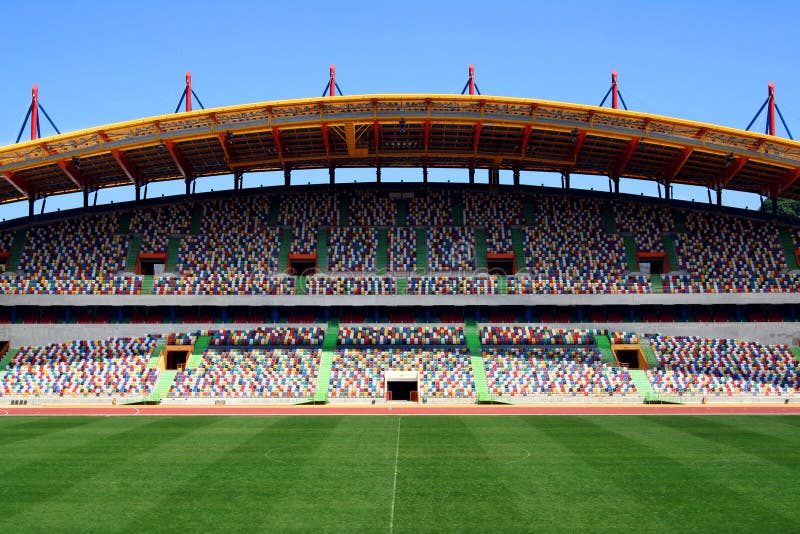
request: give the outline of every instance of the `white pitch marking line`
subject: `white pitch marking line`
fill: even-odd
[[[393,488],[391,504],[390,523],[390,528],[389,530],[390,534],[393,532],[394,513],[395,509],[397,480],[398,466],[399,455],[400,435],[402,416],[398,416],[398,420],[397,435],[396,446],[395,463],[394,467]]]

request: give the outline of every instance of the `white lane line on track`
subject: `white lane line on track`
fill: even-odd
[[[390,526],[389,530],[390,534],[393,532],[394,517],[396,497],[397,478],[398,468],[400,436],[402,416],[398,416],[398,421],[396,446],[395,463],[394,468],[393,487],[391,505],[390,522]]]
[[[0,409],[0,412],[3,412],[0,415],[7,416],[9,415],[9,413],[8,411],[4,409]]]

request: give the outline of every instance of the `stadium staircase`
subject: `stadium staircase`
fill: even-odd
[[[615,217],[613,210],[610,205],[604,205],[602,211],[603,220],[605,232],[609,235],[615,235],[617,232]]]
[[[193,208],[192,212],[191,221],[190,233],[193,235],[199,235],[201,232],[202,212],[203,212],[201,204],[196,204]]]
[[[141,249],[142,243],[142,236],[135,236],[130,239],[127,258],[126,259],[125,272],[134,272],[136,268],[136,264],[139,253]]]
[[[149,400],[153,402],[160,402],[161,399],[167,396],[178,371],[174,370],[164,370],[160,372],[158,380],[154,387]]]
[[[210,336],[199,336],[196,340],[191,354],[186,364],[186,369],[196,369],[202,360],[203,354],[210,344],[211,338]]]
[[[328,385],[330,381],[332,365],[333,355],[337,345],[339,329],[339,319],[330,319],[323,340],[317,386],[313,400],[316,403],[327,403]]]
[[[648,379],[645,371],[641,369],[629,369],[629,373],[636,390],[645,401],[653,400],[656,396]]]
[[[288,259],[291,245],[292,235],[292,229],[287,227],[282,230],[278,263],[278,271],[281,273],[285,273],[288,267]]]
[[[270,199],[268,211],[268,223],[270,227],[277,227],[280,207],[280,195],[272,195]]]
[[[662,235],[662,241],[669,266],[669,271],[675,271],[680,269],[674,239],[671,235]]]
[[[794,242],[787,227],[780,227],[780,239],[785,254],[787,266],[791,270],[796,270],[800,268],[798,265]]]
[[[791,347],[790,349],[791,353],[796,357],[797,362],[800,362],[800,347]],[[3,368],[1,363],[0,366],[0,370],[4,369]]]
[[[306,276],[301,275],[297,275],[295,282],[295,295],[307,295]]]
[[[402,199],[397,202],[397,213],[396,217],[395,226],[399,227],[403,227],[407,225],[408,201],[407,199]]]
[[[0,360],[0,373],[5,372],[14,356],[19,352],[19,348],[9,348],[6,352],[4,356]]]
[[[427,232],[426,228],[417,228],[416,233],[416,257],[417,273],[422,274],[426,273],[428,268],[427,239]]]
[[[181,241],[181,237],[174,236],[169,239],[167,250],[167,257],[165,267],[165,272],[175,272],[177,264],[179,250]]]
[[[660,274],[650,274],[649,279],[651,288],[651,292],[655,294],[663,294],[663,282],[662,278]]]
[[[9,254],[9,260],[5,271],[13,272],[18,270],[20,261],[27,237],[27,232],[24,228],[16,231]]]
[[[499,295],[508,295],[508,283],[507,276],[503,275],[498,275],[497,280],[497,287]]]
[[[166,342],[159,342],[154,348],[152,352],[149,359],[147,369],[156,369],[158,365],[158,361],[160,356],[162,352],[166,346]]]
[[[328,228],[320,228],[318,233],[317,252],[317,272],[328,272],[328,260],[329,256],[328,245]]]
[[[408,282],[407,278],[398,278],[396,284],[397,282],[397,294],[399,295],[403,295],[407,294],[407,286]]]
[[[475,260],[476,268],[486,270],[487,268],[487,259],[486,232],[484,228],[475,228],[475,248],[476,256]]]
[[[683,212],[673,208],[672,212],[672,216],[675,224],[675,228],[677,233],[686,233],[686,225],[685,216]]]
[[[342,194],[339,198],[339,220],[338,225],[344,227],[349,226],[349,195]]]
[[[130,231],[130,226],[132,219],[132,212],[126,212],[120,217],[119,222],[117,234],[128,234]]]
[[[653,369],[658,368],[658,359],[653,350],[649,342],[645,340],[641,340],[640,345],[640,349],[646,360],[648,365],[648,368]]]
[[[535,206],[533,198],[529,196],[525,197],[524,213],[524,217],[525,223],[529,226],[535,226],[536,222],[535,211]]]
[[[150,295],[153,293],[154,279],[154,275],[145,275],[142,281],[142,285],[141,292],[142,295]]]
[[[457,193],[452,200],[452,214],[453,224],[456,226],[462,226],[465,224],[464,217],[463,196]]]
[[[512,228],[512,243],[517,269],[519,269],[525,266],[524,240],[523,237],[522,229],[518,228]]]
[[[624,243],[625,251],[626,255],[627,267],[630,272],[638,272],[639,268],[636,243],[632,235],[624,235]]]
[[[375,266],[378,273],[385,273],[387,269],[388,239],[388,230],[385,228],[379,228],[377,231],[378,243],[376,255],[376,261]]]
[[[478,402],[493,402],[488,390],[485,368],[482,356],[481,345],[477,327],[477,323],[475,319],[465,319],[465,335],[468,349],[470,353],[475,386]]]
[[[603,357],[602,360],[604,364],[618,364],[617,360],[611,348],[611,344],[610,340],[607,335],[603,335],[599,336],[596,336],[595,340],[598,348],[601,353]]]

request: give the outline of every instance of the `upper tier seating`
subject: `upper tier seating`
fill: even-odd
[[[479,192],[464,192],[464,206],[465,224],[480,227],[488,227],[499,224],[510,226],[523,224],[521,196],[512,194],[494,194]]]
[[[475,271],[475,242],[473,229],[464,227],[442,227],[440,228],[428,228],[427,233],[427,249],[429,268],[433,272],[454,271]]]
[[[407,221],[409,226],[445,226],[453,224],[452,215],[452,206],[450,193],[445,191],[429,191],[411,199],[409,203],[409,209]]]
[[[170,237],[178,235],[182,236],[189,233],[191,224],[191,209],[187,203],[173,204],[173,205],[135,211],[131,219],[130,230],[132,234],[142,234],[141,253],[166,253]]]
[[[649,292],[649,283],[643,279],[629,278],[626,273],[626,263],[623,238],[619,236],[610,236],[605,233],[599,203],[590,200],[555,197],[536,197],[535,202],[536,226],[524,228],[526,264],[531,273],[530,277],[520,276],[511,278],[508,285],[510,294],[549,293],[642,293]]]
[[[339,328],[338,345],[461,345],[465,344],[464,326],[442,325],[392,326],[343,326]]]
[[[324,337],[324,328],[316,326],[305,326],[301,327],[291,326],[276,326],[272,327],[261,327],[251,330],[209,331],[203,334],[211,336],[210,346],[314,346],[321,345]]]
[[[338,225],[338,202],[336,193],[298,193],[283,196],[281,200],[278,218],[279,225],[293,227],[292,239],[289,251],[294,254],[316,254],[319,228]]]
[[[659,368],[646,371],[656,393],[710,395],[784,395],[797,392],[800,388],[800,366],[788,347],[781,345],[770,346],[730,339],[704,339],[697,337],[684,337],[656,336],[651,339],[652,348],[659,360]]]
[[[627,369],[607,366],[602,363],[602,355],[598,350],[590,348],[531,347],[527,348],[505,347],[496,349],[484,349],[482,353],[487,380],[487,386],[491,394],[503,397],[524,397],[538,394],[579,395],[602,395],[627,394],[636,392]]]
[[[396,279],[388,276],[366,275],[341,275],[331,276],[319,274],[306,279],[306,290],[308,295],[389,295],[396,294]]]
[[[689,212],[686,218],[686,233],[679,234],[676,240],[676,247],[681,269],[688,272],[684,275],[671,275],[664,278],[664,291],[675,293],[733,293],[797,291],[797,276],[785,274],[787,268],[777,226],[771,223],[761,222],[711,213]]]
[[[412,276],[408,278],[407,293],[417,295],[483,295],[498,294],[497,276],[479,275],[473,277],[437,275],[438,276]]]
[[[12,359],[0,386],[0,396],[19,395],[33,395],[66,397],[91,396],[123,397],[128,396],[149,396],[158,377],[158,370],[146,369],[149,358],[155,346],[156,337],[138,338],[112,338],[96,341],[76,341],[39,347],[23,347]]]
[[[388,233],[388,241],[387,262],[388,270],[394,272],[407,272],[416,270],[416,234],[414,229],[406,227],[390,229]]]
[[[615,202],[613,206],[618,232],[632,234],[639,252],[664,252],[664,247],[662,237],[664,233],[671,233],[675,231],[675,227],[669,207],[627,202]]]
[[[507,226],[500,224],[500,219],[487,227],[486,234],[486,252],[490,254],[505,254],[513,252],[513,243],[512,230]]]
[[[475,396],[474,378],[469,354],[466,348],[399,348],[393,349],[343,348],[337,350],[334,355],[328,393],[330,398],[385,398],[385,374],[387,370],[398,371],[417,371],[421,397],[442,398],[470,398]]]
[[[127,237],[117,234],[118,214],[105,214],[73,218],[46,225],[31,228],[27,234],[27,239],[19,262],[18,277],[0,278],[0,292],[10,294],[137,294],[141,288],[141,277],[121,277],[116,274],[124,268],[127,251]]]
[[[349,206],[349,225],[354,226],[389,227],[394,226],[397,213],[397,206],[395,202],[386,196],[372,191],[359,191],[350,193]]]
[[[609,333],[609,337],[612,344],[639,344],[640,340],[639,335],[635,333],[629,332],[619,332],[615,331]]]
[[[375,271],[378,240],[376,228],[356,227],[336,227],[329,232],[329,258],[328,269],[332,272],[354,272]]]
[[[317,349],[275,349],[223,350],[207,350],[197,368],[179,371],[168,393],[169,397],[218,397],[303,398],[310,398],[316,389],[321,350]]]
[[[264,196],[236,199],[224,199],[211,201],[204,206],[200,235],[185,237],[178,253],[177,273],[180,277],[172,278],[166,277],[157,279],[153,290],[155,294],[292,294],[294,287],[294,280],[288,277],[276,276],[280,239],[280,229],[268,227],[267,201]]]
[[[14,240],[15,234],[13,231],[8,231],[6,232],[0,231],[0,252],[10,252]]]
[[[598,330],[578,330],[552,329],[547,327],[526,325],[480,325],[479,334],[482,345],[591,345],[595,343],[595,337],[605,332]]]

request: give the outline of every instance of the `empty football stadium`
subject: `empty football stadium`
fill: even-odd
[[[776,135],[773,85],[766,102],[767,134],[622,109],[614,72],[608,107],[479,94],[471,65],[465,94],[339,95],[333,65],[325,96],[193,110],[190,74],[177,113],[40,138],[38,90],[28,110],[31,139],[0,148],[0,203],[28,202],[28,216],[0,223],[0,415],[0,442],[13,460],[0,465],[6,495],[0,526],[28,530],[237,529],[356,530],[668,530],[673,516],[694,530],[791,530],[800,517],[785,496],[799,472],[797,417],[701,416],[707,413],[797,413],[800,405],[800,221],[778,214],[778,199],[800,200],[800,143]],[[73,209],[36,214],[34,203],[73,192],[84,201]],[[762,195],[766,209],[757,211],[724,206],[727,191]],[[624,178],[657,183],[658,197],[622,193]],[[674,184],[707,188],[708,203],[674,199]],[[95,206],[92,193],[129,187],[133,198]],[[148,198],[148,185],[182,181],[183,195]],[[260,173],[279,173],[282,185],[254,186],[247,179]],[[522,177],[555,172],[561,187],[534,185]],[[574,176],[596,178],[597,188],[572,188]],[[370,182],[350,180],[354,169],[375,172]],[[429,180],[430,171],[453,172],[453,180]],[[327,172],[327,183],[308,183],[304,176]],[[386,169],[404,173],[401,181],[383,181]],[[213,181],[213,191],[196,192],[201,181]],[[226,412],[277,417],[225,417]],[[753,505],[742,515],[742,494]]]

